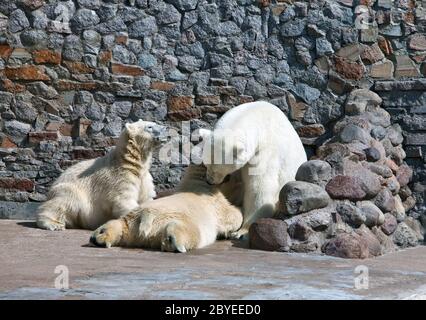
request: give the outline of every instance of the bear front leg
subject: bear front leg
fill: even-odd
[[[39,209],[37,215],[36,221],[39,228],[52,231],[60,231],[65,230],[66,225],[65,218],[65,209],[63,203],[67,200],[55,199],[51,199],[42,204]]]
[[[138,208],[139,206],[138,202],[135,200],[131,200],[121,199],[120,201],[116,201],[116,202],[113,207],[113,210],[112,214],[115,219],[117,219],[121,217]]]
[[[249,185],[244,194],[243,217],[243,223],[241,227],[238,231],[231,234],[232,239],[247,239],[249,229],[252,223],[261,218],[269,218],[273,216],[275,211],[275,205],[278,200],[278,183],[274,184],[275,183],[268,184],[253,185]]]

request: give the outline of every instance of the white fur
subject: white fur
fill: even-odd
[[[119,142],[116,148],[104,156],[99,158],[80,162],[67,169],[52,186],[48,194],[48,200],[38,209],[37,223],[40,228],[51,230],[62,230],[66,228],[75,228],[94,229],[111,219],[121,217],[137,207],[144,202],[155,197],[155,192],[152,177],[149,172],[151,154],[155,138],[151,128],[158,126],[153,123],[140,120],[140,121],[127,125],[120,137]]]
[[[215,126],[213,133],[203,129],[200,133],[204,140],[203,161],[207,168],[207,180],[212,183],[220,184],[227,175],[240,170],[244,188],[243,208],[244,222],[242,227],[236,236],[238,237],[245,234],[252,223],[260,217],[271,217],[274,213],[275,207],[279,199],[279,193],[284,184],[294,180],[299,166],[307,160],[306,154],[302,143],[292,125],[283,112],[275,106],[267,102],[260,101],[240,105],[225,113]],[[219,164],[212,162],[211,145],[223,155],[235,159],[233,164]]]

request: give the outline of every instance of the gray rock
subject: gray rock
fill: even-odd
[[[82,59],[83,55],[83,46],[81,41],[79,37],[75,35],[70,35],[65,38],[62,54],[62,57],[67,60],[75,61],[79,61]]]
[[[21,137],[27,135],[31,130],[31,125],[14,120],[10,121],[6,121],[4,122],[4,126],[5,132],[12,136],[16,136]]]
[[[365,222],[364,222],[367,227],[371,228],[375,226],[379,226],[383,224],[385,220],[384,214],[382,212],[378,207],[371,202],[369,201],[362,201],[364,202],[359,202],[357,203],[357,207],[361,210],[366,218]]]
[[[395,231],[392,235],[392,239],[394,243],[403,248],[416,246],[418,243],[418,239],[416,234],[415,231],[410,228],[406,223],[402,222],[400,223],[399,223]]]
[[[97,32],[93,30],[85,30],[82,35],[83,37],[83,47],[84,53],[97,55],[99,52],[101,45],[102,38],[100,34]]]
[[[149,53],[141,53],[138,57],[138,62],[139,66],[145,69],[149,69],[157,65],[157,58],[153,55]]]
[[[127,49],[124,45],[117,45],[113,48],[112,53],[113,59],[124,64],[135,64],[137,59],[136,58],[135,54]]]
[[[358,126],[351,124],[349,124],[342,130],[340,134],[340,138],[341,142],[346,143],[350,143],[356,141],[358,141],[368,145],[371,138],[370,136],[365,130]]]
[[[157,33],[158,29],[156,22],[156,18],[149,16],[145,18],[144,18],[133,23],[128,27],[129,36],[133,38],[142,39],[146,36],[149,36],[154,34]]]
[[[321,37],[316,39],[316,51],[318,56],[320,57],[326,55],[330,55],[334,53],[334,51],[331,44],[325,37]]]
[[[315,231],[319,231],[320,232],[326,230],[331,225],[333,221],[332,212],[336,211],[334,207],[330,206],[324,208],[313,210],[284,220],[290,228],[292,224],[293,224],[299,221],[303,221],[307,225]]]
[[[383,188],[376,197],[374,202],[377,207],[384,212],[390,212],[394,210],[395,208],[395,201],[393,196],[390,190],[386,188]]]
[[[43,82],[34,82],[27,85],[27,89],[33,94],[48,99],[53,99],[57,97],[58,95],[57,91],[54,88],[47,85]]]
[[[113,103],[110,110],[111,110],[111,113],[116,115],[122,118],[127,118],[130,114],[132,107],[132,103],[129,101],[117,101]]]
[[[320,97],[321,93],[318,89],[314,88],[311,87],[303,83],[299,83],[295,85],[294,93],[307,103],[310,104],[317,100]]]
[[[375,147],[371,147],[364,150],[367,160],[367,161],[374,162],[375,162],[381,159],[381,155],[378,149],[374,148]]]
[[[108,123],[104,126],[103,130],[105,134],[105,135],[109,136],[116,137],[120,136],[122,129],[123,126],[122,121],[120,118],[112,118],[114,119],[110,119]]]
[[[78,3],[80,7],[82,7],[95,10],[100,8],[101,6],[101,1],[99,0],[77,0],[77,4]]]
[[[9,19],[9,28],[10,32],[15,33],[23,30],[31,26],[29,22],[28,19],[23,11],[19,9],[17,9],[10,14]]]
[[[193,10],[195,9],[197,5],[199,0],[168,0],[167,2],[172,4],[178,9],[182,11],[186,11]]]
[[[360,227],[366,221],[366,217],[363,211],[358,208],[357,207],[352,205],[348,202],[349,203],[339,203],[336,207],[336,209],[343,221],[352,226],[356,228]]]
[[[41,48],[45,48],[47,45],[48,36],[47,35],[43,30],[24,30],[20,35],[20,39],[23,45],[27,47]]]
[[[329,163],[321,160],[311,160],[302,164],[299,168],[296,175],[296,181],[303,181],[320,185],[320,186],[325,187],[325,184],[331,179],[332,169]]]
[[[26,99],[21,99],[21,97],[17,98],[13,106],[13,110],[17,120],[23,121],[28,123],[32,123],[37,118],[38,114],[37,110],[32,106],[31,102]]]
[[[88,29],[100,23],[100,19],[96,12],[92,10],[83,8],[78,10],[71,20],[71,27],[77,31],[81,31],[85,29]]]
[[[374,127],[371,132],[371,136],[375,139],[380,141],[386,137],[386,129],[385,129],[382,127]]]
[[[302,35],[304,31],[306,23],[303,19],[296,18],[296,19],[287,22],[281,25],[280,31],[282,36],[285,37],[294,37]]]
[[[323,188],[311,183],[300,181],[294,181],[286,184],[283,188],[280,193],[280,205],[283,209],[285,214],[294,215],[310,211],[316,209],[324,208],[331,202],[330,198]]]
[[[393,146],[396,146],[401,145],[404,139],[402,134],[402,130],[399,124],[393,124],[393,125],[387,128],[387,137],[391,142]]]

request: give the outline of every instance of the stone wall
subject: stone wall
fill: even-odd
[[[418,79],[408,92],[405,78],[420,79],[426,74],[426,2],[410,0],[318,0],[294,2],[290,0],[139,0],[12,0],[0,3],[0,216],[19,216],[31,202],[42,201],[49,186],[62,170],[77,161],[102,155],[112,146],[124,123],[141,118],[166,123],[180,130],[182,121],[190,120],[191,129],[211,126],[223,112],[240,103],[261,99],[274,103],[288,115],[304,142],[309,155],[332,135],[332,126],[342,115],[343,105],[349,92],[355,88],[371,88],[383,97],[385,105],[406,132],[407,154],[416,172],[414,189],[419,197],[417,212],[424,211],[424,158],[424,116],[425,97]],[[179,180],[184,164],[166,164],[154,159],[153,174],[160,189],[174,186]],[[401,117],[401,109],[411,116]],[[400,86],[397,92],[391,86]]]

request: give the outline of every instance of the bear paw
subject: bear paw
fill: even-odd
[[[48,230],[53,231],[61,231],[65,230],[65,224],[58,222],[57,222],[50,220],[40,220],[42,221],[38,221],[37,224],[39,228]]]
[[[229,238],[235,240],[248,240],[248,230],[246,229],[241,229],[239,230],[231,233]]]

